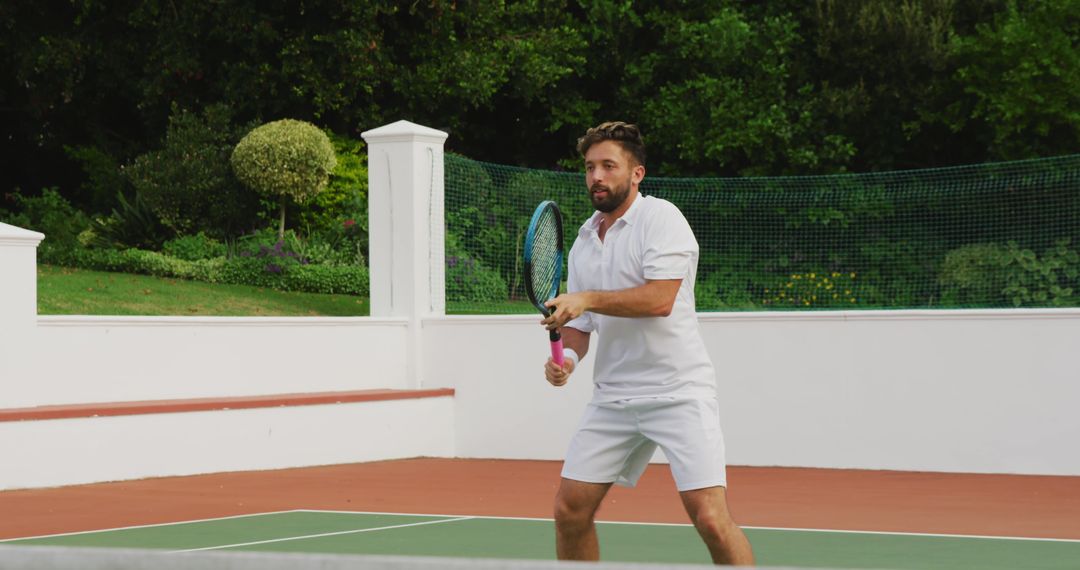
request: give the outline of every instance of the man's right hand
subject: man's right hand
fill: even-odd
[[[565,359],[561,367],[555,364],[554,360],[549,357],[545,366],[545,376],[548,382],[554,386],[560,387],[566,384],[575,367],[573,361],[569,359]]]

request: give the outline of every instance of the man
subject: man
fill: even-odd
[[[693,295],[699,246],[686,219],[671,202],[640,195],[638,188],[645,174],[645,147],[637,126],[609,121],[587,131],[577,144],[585,164],[587,189],[596,212],[581,228],[569,256],[568,292],[548,302],[552,314],[542,322],[548,329],[561,328],[566,357],[562,368],[549,359],[544,369],[547,380],[556,387],[564,385],[589,348],[591,332],[598,334],[593,397],[568,450],[555,503],[557,557],[561,559],[599,560],[599,549],[594,523],[595,514],[612,483],[634,486],[658,445],[668,458],[683,504],[716,563],[751,565],[754,559],[748,540],[731,518],[726,503],[726,466],[718,413],[715,373],[698,328]]]

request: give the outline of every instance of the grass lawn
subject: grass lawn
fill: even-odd
[[[38,266],[38,314],[43,315],[134,315],[157,316],[368,316],[370,311],[368,299],[355,296],[276,291],[252,286],[215,284],[131,274],[102,272],[43,265]]]

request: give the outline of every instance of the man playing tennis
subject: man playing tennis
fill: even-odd
[[[657,445],[665,452],[686,510],[716,563],[752,565],[754,561],[751,545],[729,514],[726,498],[726,469],[723,440],[719,422],[715,373],[699,331],[695,310],[694,289],[698,255],[697,241],[683,214],[670,202],[639,194],[638,187],[645,175],[645,147],[637,126],[609,121],[591,129],[578,141],[578,150],[584,158],[587,189],[597,212],[583,224],[569,255],[567,292],[546,303],[552,314],[542,322],[549,330],[560,328],[565,348],[565,361],[561,367],[549,359],[544,369],[547,380],[556,387],[564,385],[588,350],[592,331],[598,334],[594,380],[594,394],[568,449],[555,502],[556,544],[558,559],[599,560],[599,547],[594,524],[594,515],[613,482],[632,487],[645,469]]]

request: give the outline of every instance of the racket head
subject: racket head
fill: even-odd
[[[563,225],[561,212],[554,201],[543,201],[538,205],[533,214],[525,238],[523,253],[524,281],[527,294],[531,303],[544,315],[548,317],[549,311],[543,304],[557,296],[562,278],[564,251]]]

